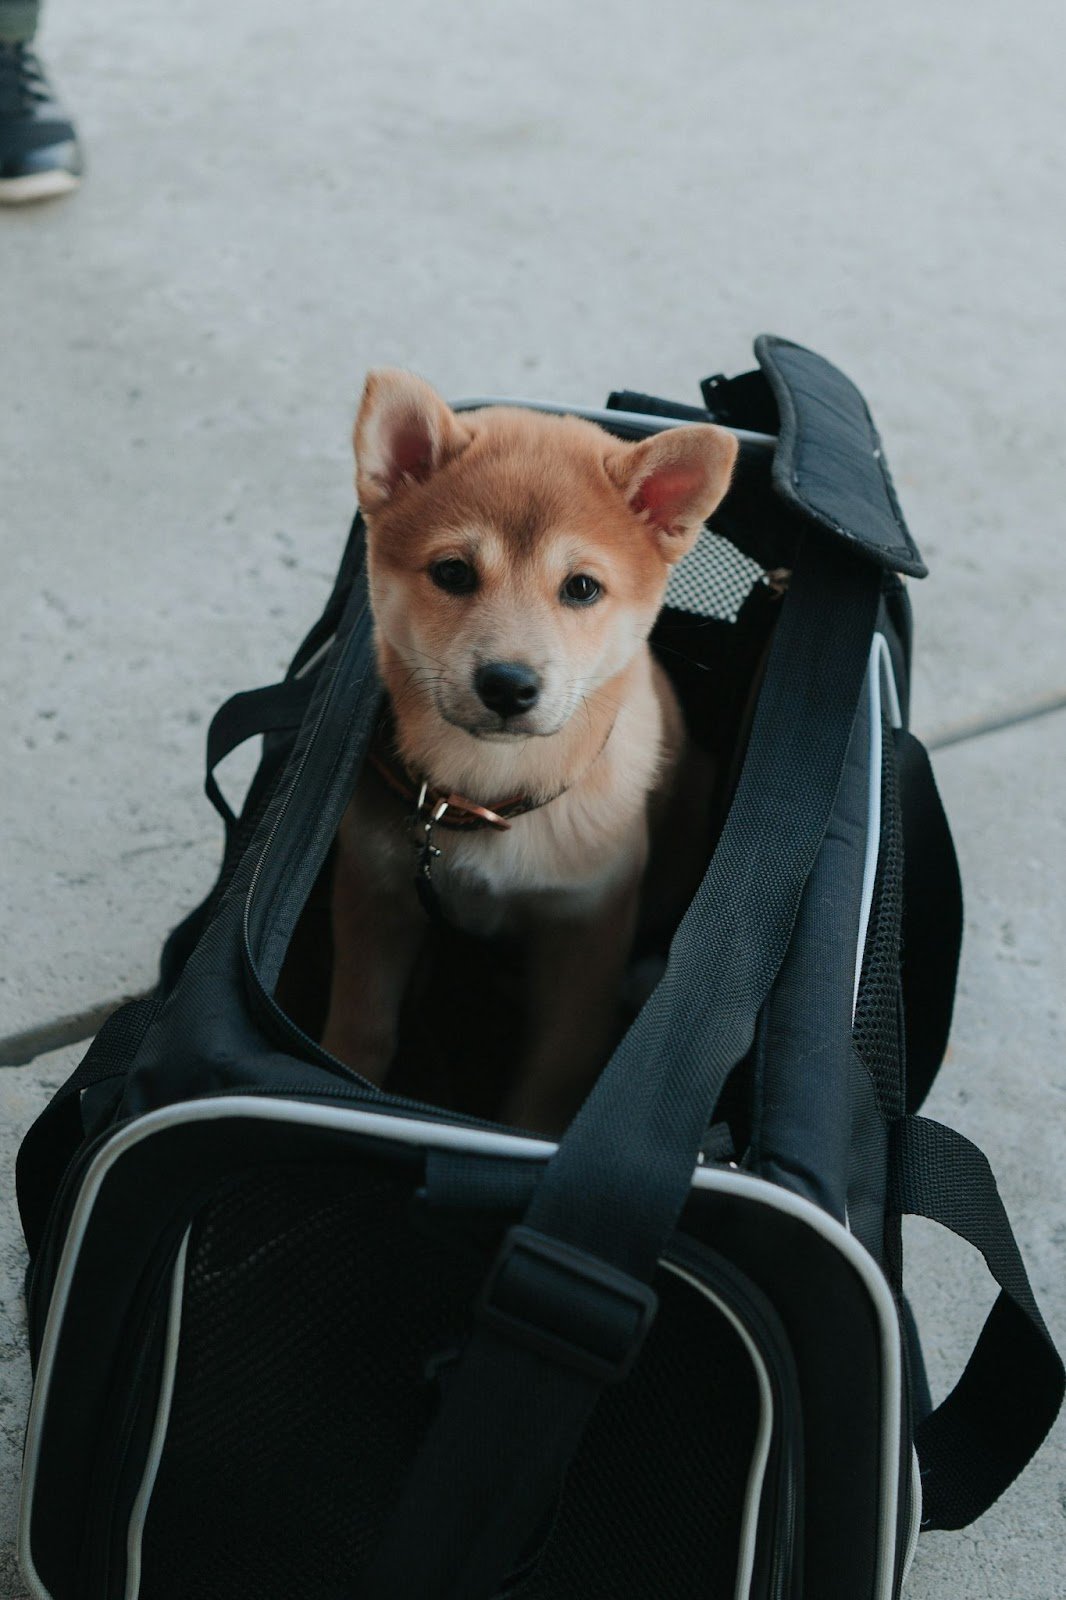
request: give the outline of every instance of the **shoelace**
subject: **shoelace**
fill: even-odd
[[[44,103],[50,99],[50,92],[42,68],[34,53],[25,44],[0,42],[0,115],[21,115],[35,104]]]

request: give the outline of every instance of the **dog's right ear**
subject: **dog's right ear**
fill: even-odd
[[[703,525],[727,493],[739,445],[734,435],[718,425],[699,423],[663,431],[641,442],[618,447],[604,460],[607,473],[625,495],[630,507],[654,532],[661,555],[671,565],[692,549]]]
[[[361,509],[369,514],[381,508],[406,484],[424,481],[446,461],[463,451],[472,437],[439,394],[428,383],[413,374],[399,369],[379,369],[368,374],[355,425],[353,440],[356,459],[356,485]]]

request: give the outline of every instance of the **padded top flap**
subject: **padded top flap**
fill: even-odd
[[[861,393],[841,372],[810,350],[774,335],[759,336],[754,351],[776,401],[781,426],[772,466],[773,488],[797,513],[853,544],[883,567],[916,577],[926,576],[927,569],[903,519],[876,428]]]

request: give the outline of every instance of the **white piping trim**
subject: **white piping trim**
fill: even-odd
[[[713,1303],[731,1324],[744,1344],[755,1369],[760,1401],[760,1418],[749,1473],[741,1524],[741,1534],[738,1550],[735,1600],[750,1600],[751,1585],[756,1549],[760,1506],[773,1429],[773,1395],[768,1373],[760,1352],[746,1329],[731,1308],[698,1279],[673,1262],[662,1260],[660,1264],[667,1271],[686,1282]]]
[[[332,648],[336,639],[336,634],[331,634],[313,653],[294,675],[295,679],[302,679],[314,669],[325,657]]]
[[[853,978],[853,1001],[852,1016],[854,1020],[875,888],[881,836],[881,797],[883,758],[882,740],[882,685],[884,689],[891,724],[895,729],[902,726],[901,708],[895,681],[891,657],[886,640],[882,634],[876,632],[871,643],[866,680],[869,732],[868,775],[868,797],[863,880],[860,904],[860,919]]]
[[[882,1408],[881,1425],[881,1533],[876,1580],[872,1600],[892,1600],[898,1499],[902,1370],[899,1324],[895,1304],[885,1276],[869,1252],[835,1218],[801,1196],[746,1173],[700,1167],[694,1174],[693,1187],[739,1194],[801,1220],[838,1250],[862,1281],[873,1303],[880,1332]]]
[[[53,1600],[33,1567],[30,1525],[47,1398],[60,1334],[78,1258],[95,1202],[110,1169],[131,1149],[154,1134],[182,1124],[237,1119],[294,1123],[337,1131],[373,1135],[392,1142],[527,1158],[549,1157],[558,1146],[548,1141],[449,1124],[439,1124],[367,1111],[249,1096],[223,1096],[177,1104],[144,1114],[120,1130],[98,1152],[86,1174],[74,1206],[51,1296],[28,1420],[18,1528],[18,1560],[34,1600]],[[870,1295],[879,1326],[882,1363],[881,1537],[874,1600],[892,1600],[897,1515],[901,1379],[902,1372],[898,1319],[887,1281],[874,1259],[837,1220],[805,1198],[755,1176],[730,1169],[696,1167],[692,1187],[742,1196],[800,1220],[834,1246],[857,1274]]]
[[[564,415],[580,417],[607,426],[613,423],[653,426],[657,430],[666,430],[679,427],[707,425],[697,419],[677,418],[652,414],[540,401],[517,397],[486,396],[458,400],[451,403],[452,409],[458,412],[498,406],[515,407],[553,415]],[[741,442],[765,448],[772,454],[778,441],[773,435],[715,424],[734,435]]]
[[[884,691],[888,704],[889,724],[895,729],[903,728],[903,720],[901,707],[891,654],[886,638],[882,633],[875,633],[873,643],[880,667]]]
[[[907,1581],[917,1550],[921,1526],[923,1498],[920,1464],[916,1448],[912,1444],[911,1477],[911,1521],[904,1558],[901,1589]]]
[[[173,1270],[163,1362],[156,1414],[142,1481],[132,1509],[127,1534],[127,1561],[125,1600],[137,1600],[141,1585],[143,1532],[168,1430],[179,1348],[186,1259],[192,1230],[190,1225],[183,1238]]]

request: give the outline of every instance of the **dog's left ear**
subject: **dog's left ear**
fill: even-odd
[[[668,563],[676,562],[692,548],[704,523],[726,495],[738,451],[738,441],[729,431],[711,424],[699,424],[666,430],[641,443],[621,448],[605,458],[607,473],[624,494],[631,509],[654,529],[661,554]]]

